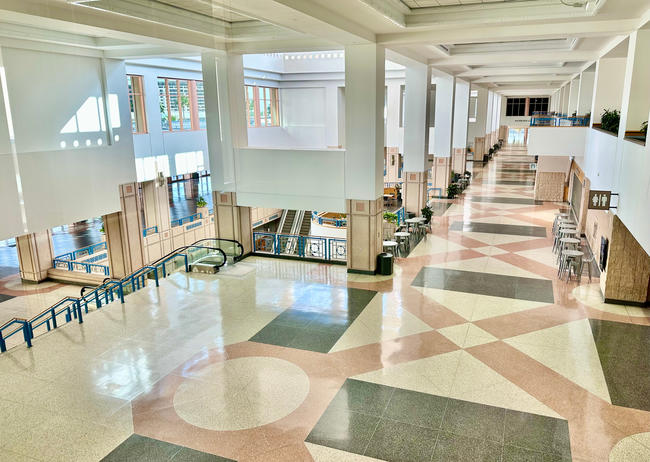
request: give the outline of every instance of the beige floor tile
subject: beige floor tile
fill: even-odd
[[[457,345],[463,348],[467,348],[499,340],[495,337],[472,323],[465,323],[459,325],[438,329],[439,332]]]
[[[465,249],[465,247],[438,236],[431,235],[427,235],[425,239],[420,242],[409,254],[409,258],[439,253],[451,252]]]
[[[608,390],[588,319],[583,319],[504,340],[505,342],[606,401],[611,403]]]
[[[315,462],[372,462],[379,461],[379,459],[372,458],[344,451],[306,442],[305,444],[308,450]]]
[[[609,462],[647,462],[650,458],[650,433],[641,433],[624,438],[618,442],[611,451],[609,457]]]

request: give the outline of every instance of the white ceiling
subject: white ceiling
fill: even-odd
[[[536,94],[552,92],[606,53],[623,53],[624,46],[617,47],[626,36],[650,20],[650,0],[589,0],[584,8],[567,7],[559,0],[92,0],[1,0],[0,20],[16,26],[35,26],[57,32],[56,43],[69,43],[59,36],[66,33],[70,42],[77,36],[89,35],[102,38],[102,52],[108,57],[129,57],[200,52],[215,49],[246,53],[313,51],[339,49],[351,44],[376,42],[397,53],[491,88],[504,94],[530,91]],[[33,34],[32,40],[50,40],[45,35]]]

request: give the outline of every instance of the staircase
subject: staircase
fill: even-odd
[[[310,234],[311,226],[311,222],[312,212],[310,211],[305,211],[304,214],[299,233],[302,236],[307,236]]]

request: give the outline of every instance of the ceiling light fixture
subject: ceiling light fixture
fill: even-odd
[[[588,4],[589,0],[560,0],[562,4],[572,7],[581,8],[585,7]]]

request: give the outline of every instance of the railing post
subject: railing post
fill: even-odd
[[[55,308],[53,308],[51,309],[52,325],[55,330],[58,326],[57,325]]]
[[[65,316],[66,322],[70,322],[72,320],[71,311],[70,313],[70,308],[68,305],[66,308],[66,314]]]
[[[83,323],[83,319],[81,305],[79,301],[78,300],[75,302],[78,314],[78,320],[79,324]]]
[[[187,254],[184,254],[184,259],[186,272],[189,273],[189,267],[188,258]]]
[[[124,293],[122,280],[121,282],[120,280],[118,288],[120,300],[123,305],[124,303]]]
[[[6,352],[6,344],[2,334],[2,331],[0,331],[0,353],[5,352]]]
[[[98,291],[96,289],[95,292],[95,297],[96,307],[97,309],[101,308],[101,302],[98,295]]]
[[[157,269],[154,268],[154,274],[156,287],[159,287],[159,278]]]
[[[131,277],[132,291],[135,292],[136,290],[135,282],[134,277]]]
[[[23,322],[23,332],[24,338],[27,344],[28,348],[32,347],[31,337],[29,329],[29,326],[27,322]]]
[[[166,261],[164,261],[161,263],[162,269],[162,277],[165,278],[166,278],[166,267],[165,265]]]

